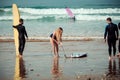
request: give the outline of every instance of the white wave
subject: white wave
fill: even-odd
[[[27,8],[20,8],[19,10],[22,12],[27,13],[40,15],[41,14],[66,14],[66,13],[65,9],[56,9],[58,8],[51,9],[53,8],[49,9],[41,9]]]
[[[0,10],[2,10],[6,12],[12,11],[12,8],[0,8]]]
[[[92,9],[86,9],[82,8],[80,9],[72,9],[72,11],[76,14],[117,14],[115,13],[119,14],[120,12],[120,8],[114,8],[100,9],[96,9],[90,8]]]
[[[71,9],[75,15],[76,16],[76,20],[104,20],[108,17],[110,17],[115,20],[120,20],[120,15],[119,17],[120,12],[120,8],[114,8],[100,9],[96,9],[90,8],[92,9],[79,8],[81,9]],[[21,15],[21,17],[25,19],[25,20],[29,20],[42,19],[40,20],[44,19],[48,19],[49,20],[50,18],[54,18],[56,20],[62,19],[66,19],[70,17],[68,16],[66,11],[63,7],[62,9],[56,8],[43,9],[27,8],[19,8]],[[7,14],[5,14],[0,17],[0,20],[12,20],[12,18],[13,18],[11,13]],[[6,12],[8,12],[11,11],[12,13],[12,9],[10,8],[9,8],[2,9]]]
[[[12,8],[5,8],[4,11],[9,12],[7,11],[12,11]]]
[[[11,16],[2,16],[1,15],[0,20],[12,20],[14,18]]]
[[[21,16],[23,19],[28,20],[39,20],[37,19],[42,20],[44,20],[42,19],[47,20],[52,19],[59,20],[64,19],[62,20],[67,19],[69,18],[69,16],[63,15],[54,15],[48,16],[50,15],[41,16],[37,15],[39,16],[28,15],[25,15]],[[116,16],[102,15],[76,15],[76,20],[88,20],[86,21],[95,20],[104,20],[108,17],[110,17],[114,20],[120,20],[120,16]],[[1,15],[0,20],[11,20],[14,18],[11,16],[2,16]]]
[[[74,14],[120,14],[120,8],[114,8],[100,9],[92,9],[94,8],[88,9],[81,8],[79,9],[71,9]],[[28,13],[36,15],[45,14],[43,15],[50,14],[66,14],[66,12],[64,8],[63,9],[55,8],[45,9],[41,9],[27,8],[20,8],[20,11],[26,13]]]
[[[41,19],[44,17],[42,16],[23,16],[25,15],[21,16],[22,18],[26,20],[30,20]]]
[[[67,41],[71,40],[74,41],[83,40],[87,40],[87,41],[91,40],[104,39],[103,37],[73,37],[69,36],[67,37],[62,37],[62,39]],[[34,40],[35,41],[36,40],[49,41],[49,37],[29,37],[29,40]],[[13,37],[0,37],[0,40],[4,40],[2,41],[7,40],[13,40],[15,38]]]
[[[115,16],[103,15],[105,16],[101,15],[77,15],[76,18],[78,20],[89,20],[87,21],[92,20],[106,20],[106,18],[110,17],[114,20],[120,20],[120,16]]]
[[[101,9],[97,9],[89,8],[91,9],[82,8],[72,9],[71,7],[72,12],[75,14],[120,14],[120,8],[109,8]],[[35,15],[46,14],[66,14],[66,12],[65,8],[53,8],[43,9],[29,8],[19,8],[20,12],[22,12],[31,14]],[[0,8],[0,10],[3,10],[7,12],[11,11],[12,13],[12,8]]]

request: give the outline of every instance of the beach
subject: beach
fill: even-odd
[[[60,53],[59,51],[60,57],[61,58],[55,59],[53,56],[53,54],[51,50],[51,46],[49,42],[47,41],[37,42],[39,41],[33,42],[27,42],[26,45],[23,57],[21,64],[24,70],[23,71],[23,78],[20,79],[25,80],[110,80],[119,80],[120,76],[120,61],[117,57],[114,61],[110,62],[108,58],[107,45],[102,38],[97,40],[81,41],[64,41],[63,44],[64,51],[60,46]],[[15,66],[16,66],[15,62],[16,58],[15,51],[14,42],[0,42],[0,64],[2,65],[0,69],[0,79],[3,80],[12,80],[14,79],[15,71]],[[87,53],[88,55],[88,56],[84,58],[72,59],[73,58],[66,59],[64,56],[64,54],[68,55],[68,56],[72,54],[73,53]]]
[[[105,43],[103,38],[106,25],[107,25],[106,20],[106,18],[111,17],[113,23],[118,24],[120,20],[120,1],[118,0],[70,0],[72,1],[66,0],[34,0],[34,2],[29,0],[2,0],[0,3],[0,80],[119,80],[120,78],[120,59],[116,57],[114,61],[109,61],[108,56],[108,48],[107,43]],[[27,40],[23,55],[23,58],[20,58],[16,57],[16,53],[15,48],[13,32],[13,21],[12,4],[16,4],[18,7],[20,14],[20,18],[24,18],[24,25],[28,35],[28,40]],[[58,58],[53,57],[53,54],[49,40],[50,34],[52,34],[58,27],[62,27],[63,29],[63,33],[62,37],[63,41],[63,47],[59,46],[59,51],[60,57]],[[68,57],[69,56],[73,53],[87,53],[87,57],[75,59],[69,58],[68,59],[64,57],[65,53]],[[68,7],[69,11],[66,10],[66,7]],[[74,19],[73,21],[73,17],[74,15]],[[118,49],[117,52],[118,54]]]

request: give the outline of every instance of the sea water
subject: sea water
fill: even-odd
[[[44,1],[34,0],[38,2],[33,2],[35,3],[24,1],[27,2],[26,4],[24,3],[20,4],[16,4],[18,5],[21,16],[24,20],[24,24],[25,26],[29,37],[37,38],[38,37],[42,37],[47,38],[53,31],[59,27],[62,27],[64,31],[63,32],[63,37],[73,37],[74,40],[74,37],[103,37],[105,28],[106,24],[107,26],[106,19],[107,17],[111,17],[114,23],[117,24],[120,22],[120,11],[119,0],[117,3],[117,0],[115,2],[114,0],[108,3],[106,2],[108,1],[102,1],[104,0],[98,1],[93,0],[89,1],[90,0],[82,1],[83,0],[77,1],[66,1],[62,0],[58,1],[51,1],[46,2]],[[13,23],[12,18],[13,20],[12,11],[12,6],[7,5],[5,6],[5,5],[0,7],[0,36],[3,37],[13,37],[13,32],[12,25]],[[75,15],[76,19],[75,21],[70,18],[65,9],[66,6],[70,8],[74,15]],[[56,4],[51,4],[54,3]],[[90,1],[94,1],[92,2]],[[10,4],[12,5],[12,3]],[[29,5],[30,3],[31,5]],[[59,3],[61,4],[58,4]]]

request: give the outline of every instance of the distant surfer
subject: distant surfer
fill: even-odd
[[[69,9],[71,8],[66,7],[66,11],[67,13],[70,17],[72,19],[75,21],[76,20],[75,16],[71,10]]]
[[[107,38],[108,46],[109,56],[109,60],[113,59],[112,58],[111,51],[112,53],[112,47],[113,49],[113,57],[115,57],[116,51],[116,40],[118,40],[118,29],[116,24],[112,23],[112,19],[111,18],[107,18],[106,20],[108,24],[105,29],[104,38],[106,43],[106,36]]]
[[[22,20],[24,19],[20,19],[19,21],[19,25],[15,26],[12,26],[18,30],[19,38],[18,36],[19,40],[19,57],[22,57],[25,45],[26,40],[25,39],[25,35],[28,40],[28,36],[26,31],[25,26],[23,26],[24,21]]]
[[[54,53],[54,56],[60,57],[59,56],[58,52],[59,50],[58,46],[59,44],[62,45],[62,37],[63,29],[60,27],[54,31],[50,36],[50,42],[52,46],[52,49]]]
[[[75,21],[76,20],[75,16],[71,18],[74,20]]]

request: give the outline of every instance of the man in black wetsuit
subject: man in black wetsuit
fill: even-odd
[[[115,58],[116,50],[116,40],[118,40],[118,29],[116,24],[112,23],[112,19],[111,18],[107,18],[106,20],[108,24],[106,27],[104,35],[105,43],[106,41],[106,35],[107,37],[108,46],[109,56],[110,61],[112,58],[111,54],[112,50],[112,46],[113,48],[113,55]]]
[[[19,38],[18,36],[19,40],[19,56],[22,57],[25,45],[26,39],[25,41],[25,36],[26,36],[28,40],[28,36],[25,28],[23,25],[23,21],[24,23],[23,19],[20,19],[19,22],[20,22],[19,25],[15,26],[12,26],[18,30]]]

